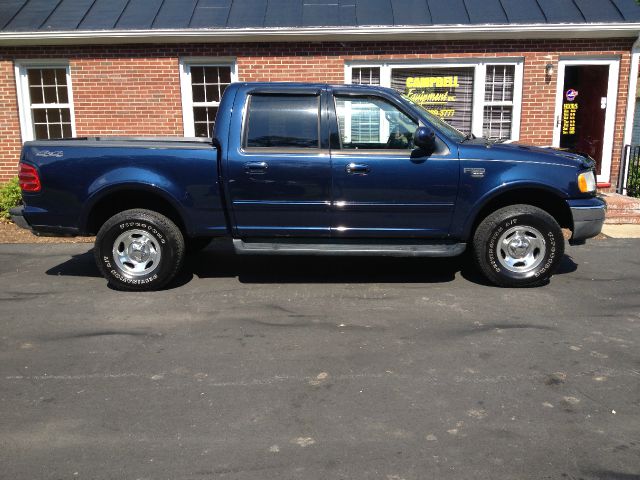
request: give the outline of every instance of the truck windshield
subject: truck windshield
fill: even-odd
[[[460,142],[469,137],[450,125],[437,116],[431,113],[422,106],[416,103],[406,96],[402,95],[403,100],[420,110],[421,114],[425,116],[430,123],[453,140]]]

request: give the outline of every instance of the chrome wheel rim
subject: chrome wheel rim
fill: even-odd
[[[147,275],[152,272],[159,266],[161,258],[161,249],[158,241],[146,231],[137,229],[125,231],[119,236],[118,236],[113,245],[113,258],[118,267],[126,274],[133,277],[138,277]]]
[[[535,228],[528,226],[518,226],[507,229],[500,237],[497,244],[497,258],[501,266],[507,270],[516,273],[527,273],[536,269],[542,262],[545,256],[546,250],[546,243],[542,234]]]

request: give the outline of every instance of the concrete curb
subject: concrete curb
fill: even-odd
[[[612,238],[640,238],[640,224],[606,224],[603,226],[602,233],[605,235]]]

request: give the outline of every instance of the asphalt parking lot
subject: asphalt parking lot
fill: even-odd
[[[189,259],[184,274],[166,292],[122,293],[110,290],[95,268],[89,244],[0,246],[0,478],[13,479],[475,479],[640,480],[640,240],[607,239],[568,249],[559,273],[543,288],[515,290],[487,286],[464,259],[429,259],[236,257],[216,246]]]

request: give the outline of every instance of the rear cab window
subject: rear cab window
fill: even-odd
[[[265,149],[274,150],[303,149],[320,149],[320,96],[309,94],[270,94],[254,93],[249,96],[243,136],[243,146],[245,150]]]

